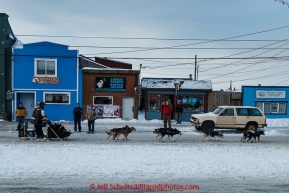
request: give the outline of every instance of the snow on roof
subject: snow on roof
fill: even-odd
[[[22,42],[18,39],[16,39],[16,41],[13,45],[14,50],[16,48],[23,49],[23,44],[24,46],[23,42]]]
[[[95,64],[101,66],[105,68],[111,68],[109,67],[108,67],[99,63],[98,63],[91,59],[86,57],[85,56],[80,54],[79,57],[85,60]],[[86,68],[90,68],[88,67],[83,67]],[[97,69],[99,69],[98,67]]]
[[[208,90],[212,90],[212,85],[211,81],[205,81],[203,80],[197,81],[182,79],[159,79],[151,78],[153,79],[146,78],[144,79],[142,79],[142,88],[175,88],[175,83],[180,83],[180,89],[189,89]]]

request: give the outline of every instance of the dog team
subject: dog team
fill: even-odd
[[[153,132],[156,136],[157,140],[164,142],[163,139],[167,134],[169,140],[174,141],[173,136],[178,134],[182,135],[181,131],[175,128],[171,128],[171,114],[172,108],[171,104],[169,100],[165,100],[162,104],[161,107],[163,115],[164,124],[164,128],[159,128],[154,130]],[[118,139],[122,134],[126,141],[128,141],[128,135],[132,132],[137,130],[133,127],[130,127],[127,125],[121,128],[114,128],[109,131],[105,131],[108,135],[108,140],[111,136],[114,141]],[[94,134],[94,124],[98,114],[94,109],[92,103],[88,108],[87,112],[88,126],[88,134]],[[252,142],[257,140],[260,141],[260,136],[265,134],[263,130],[257,131],[251,131],[249,130],[244,132],[243,136],[240,140],[244,142],[248,139],[247,142],[251,141]],[[72,112],[74,116],[74,130],[81,132],[81,123],[82,109],[78,102]],[[16,116],[19,123],[18,124],[17,130],[19,130],[21,125],[25,123],[23,120],[27,113],[25,107],[23,107],[23,103],[20,102],[19,106],[16,111]],[[217,142],[217,138],[224,138],[223,134],[217,131],[203,131],[202,135],[203,135],[206,140],[210,137],[214,137]],[[181,124],[181,116],[182,112],[180,112],[177,118],[177,124]]]

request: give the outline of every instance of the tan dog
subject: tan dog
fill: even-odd
[[[113,141],[116,137],[117,140],[121,134],[121,130],[125,130],[130,128],[129,127],[128,125],[123,126],[125,127],[119,128],[114,128],[109,131],[107,131],[105,132],[109,135],[107,139],[109,139],[112,135]]]
[[[120,132],[120,134],[122,134],[126,140],[127,142],[128,140],[128,138],[127,138],[129,134],[130,133],[134,131],[135,131],[137,130],[133,127],[130,127],[126,129],[122,129]]]

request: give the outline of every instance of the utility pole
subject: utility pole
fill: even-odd
[[[231,106],[232,94],[232,79],[230,82],[229,95],[229,106]]]
[[[141,105],[141,94],[142,96],[141,89],[141,74],[142,64],[140,64],[139,72],[140,70],[139,74],[138,87],[138,107],[142,106]]]
[[[139,75],[139,86],[141,83],[141,74],[142,64],[140,64],[139,72],[140,70]]]
[[[199,69],[199,65],[197,65],[197,81],[198,79],[198,75]]]
[[[195,68],[194,77],[194,81],[196,81],[196,77],[197,63],[197,55],[195,55]]]

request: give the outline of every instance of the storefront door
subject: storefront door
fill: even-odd
[[[33,93],[20,93],[19,96],[19,102],[22,102],[24,107],[26,108],[27,112],[27,114],[26,119],[30,119],[33,110],[36,105],[35,102],[35,94]],[[17,106],[18,108],[18,104],[16,104]]]
[[[122,119],[125,120],[130,120],[134,118],[134,98],[132,97],[124,97],[122,100]]]

